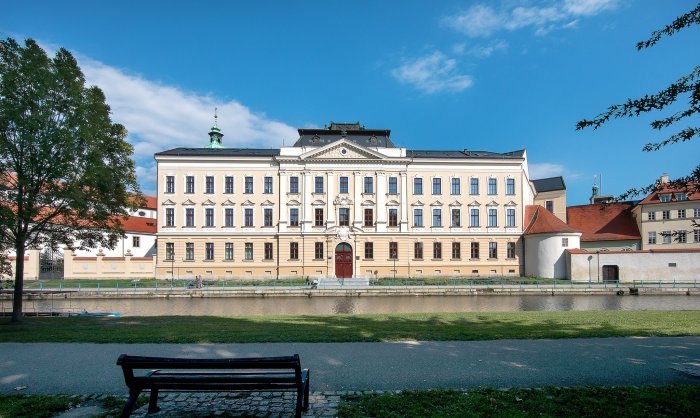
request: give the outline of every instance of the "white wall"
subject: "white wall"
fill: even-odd
[[[629,283],[637,280],[660,281],[669,282],[685,280],[700,280],[700,251],[684,251],[680,250],[676,252],[639,251],[609,252],[583,252],[567,253],[570,267],[570,276],[573,281],[602,281],[602,266],[607,265],[618,265],[620,282],[625,282]],[[670,266],[675,262],[675,267]]]
[[[565,249],[578,249],[580,244],[580,233],[557,233],[553,234],[542,234],[528,235],[524,236],[525,275],[547,278],[568,278],[567,260],[565,254]],[[568,239],[568,245],[563,247],[562,240],[564,238]]]

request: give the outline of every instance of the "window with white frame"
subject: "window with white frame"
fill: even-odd
[[[687,231],[677,231],[677,239],[678,243],[687,243]]]
[[[233,243],[228,242],[226,243],[225,244],[225,260],[230,261],[234,259],[234,248]]]
[[[249,261],[253,259],[254,255],[253,250],[253,243],[244,243],[244,259]]]
[[[317,193],[324,193],[324,180],[322,176],[316,176],[315,179],[315,183],[314,192]]]
[[[672,242],[672,235],[671,231],[664,231],[660,234],[662,234],[662,238],[663,244],[671,244]]]
[[[686,217],[686,209],[678,209],[677,213],[678,217],[678,219],[685,219]]]
[[[189,194],[193,194],[195,191],[195,189],[194,176],[186,176],[186,186],[185,193]]]
[[[349,215],[350,211],[349,208],[340,208],[339,211],[339,219],[338,217],[339,222],[338,225],[341,226],[349,226],[349,221],[350,217]]]
[[[693,215],[695,218],[700,217],[700,208],[694,208],[693,211],[694,211],[694,215]]]
[[[415,177],[413,181],[413,194],[416,195],[422,195],[423,193],[423,179],[420,177]]]
[[[479,225],[479,209],[477,208],[471,208],[470,211],[470,227],[478,227]]]
[[[461,191],[460,178],[454,177],[451,180],[451,195],[460,195]]]
[[[479,179],[475,177],[471,177],[473,178],[470,178],[470,195],[478,195],[479,193]]]
[[[435,195],[440,195],[441,193],[441,178],[437,177],[436,177],[432,179],[432,194]]]
[[[390,195],[394,195],[398,194],[398,178],[396,177],[389,177],[389,185],[388,192]]]
[[[175,212],[174,208],[166,208],[165,226],[171,227],[175,226],[175,221],[174,216]]]
[[[253,209],[251,208],[246,208],[244,211],[244,225],[247,227],[252,227],[254,226],[253,219]]]
[[[648,244],[656,244],[657,242],[657,236],[655,231],[651,231],[649,232],[648,233]]]
[[[290,213],[289,222],[290,226],[299,226],[299,209],[297,208],[290,208]]]
[[[254,185],[253,180],[254,180],[252,176],[246,176],[244,180],[244,193],[247,194],[252,194],[254,191]]]
[[[569,241],[567,237],[563,237],[562,240],[562,246],[563,248],[567,248],[569,245]]]
[[[662,213],[662,219],[665,220],[669,220],[670,218],[670,210],[663,210]]]
[[[185,260],[190,261],[194,260],[194,243],[190,242],[189,242],[185,244]]]
[[[215,192],[214,189],[214,176],[206,176],[205,179],[205,193],[208,194],[212,194]]]
[[[373,242],[365,242],[364,247],[364,258],[368,260],[374,259],[373,258]]]
[[[141,247],[140,246],[140,237],[138,236],[132,236],[132,247],[137,248]]]
[[[343,176],[339,177],[339,193],[343,193],[347,194],[349,191],[349,178],[346,176]]]
[[[225,176],[225,182],[224,187],[225,185],[224,192],[226,194],[233,194],[234,192],[234,177],[232,176]]]
[[[208,242],[206,243],[205,244],[205,260],[209,261],[214,260],[214,243]]]
[[[685,201],[689,199],[685,193],[674,193],[677,202],[678,201]]]
[[[506,208],[506,227],[515,227],[516,225],[516,221],[515,208]]]
[[[194,208],[186,208],[185,211],[185,226],[188,227],[194,227]]]
[[[489,242],[489,258],[492,259],[497,259],[497,243],[495,242]]]
[[[672,201],[671,200],[671,194],[660,194],[659,196],[659,200],[664,203]]]
[[[166,188],[165,193],[166,193],[170,194],[175,193],[175,177],[171,175],[167,175],[169,176],[166,176]]]
[[[364,177],[364,193],[369,194],[373,194],[374,192],[373,181],[373,177]]]
[[[398,210],[394,208],[390,208],[392,209],[389,209],[389,222],[388,226],[393,227],[399,226],[398,225]]]
[[[441,209],[435,208],[432,212],[432,226],[435,227],[441,227],[442,225]]]
[[[214,227],[214,208],[205,208],[205,227]]]
[[[263,209],[264,221],[263,226],[268,227],[272,227],[273,225],[273,209],[271,208],[265,208]]]
[[[656,212],[647,212],[647,220],[651,221],[656,220]]]
[[[516,243],[514,242],[507,242],[507,258],[512,259],[514,259],[516,256]]]
[[[289,193],[294,194],[298,194],[299,192],[299,177],[297,176],[291,176],[289,179],[289,183],[290,189]]]
[[[515,195],[515,179],[511,178],[507,178],[506,181],[506,195]]]
[[[232,208],[225,208],[224,211],[224,217],[225,221],[224,226],[227,227],[233,227],[234,225],[234,209]]]
[[[433,245],[433,259],[442,259],[442,247],[440,242],[434,242]]]
[[[273,178],[269,176],[265,176],[267,177],[264,177],[264,188],[263,193],[266,194],[272,194],[273,192]]]
[[[451,211],[451,226],[454,227],[461,227],[461,210],[458,208],[452,208]]]
[[[694,232],[694,242],[696,243],[700,243],[700,229],[695,229]]]
[[[496,195],[497,193],[497,179],[495,178],[489,178],[488,181],[488,194],[491,195]]]
[[[497,209],[493,208],[489,208],[488,211],[488,215],[487,226],[490,227],[497,227]]]
[[[292,260],[298,260],[299,256],[298,246],[298,242],[290,242],[290,253],[289,258]]]
[[[422,227],[424,226],[423,219],[423,209],[419,209],[418,208],[414,209],[414,227]]]
[[[168,242],[167,244],[166,242],[165,253],[165,260],[171,261],[174,260],[174,243],[170,242]]]

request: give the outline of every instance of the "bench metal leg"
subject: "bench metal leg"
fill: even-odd
[[[141,389],[131,389],[129,397],[123,409],[121,414],[121,418],[126,418],[130,417],[137,399],[141,392]]]
[[[158,412],[161,409],[157,406],[158,396],[158,389],[152,388],[150,394],[149,405],[148,412],[149,414]]]
[[[305,383],[304,396],[303,411],[308,411],[309,407],[309,398],[310,378],[310,370],[307,375],[307,378]]]

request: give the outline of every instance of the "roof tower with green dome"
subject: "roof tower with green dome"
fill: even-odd
[[[217,124],[218,117],[217,112],[217,108],[215,108],[215,114],[214,116],[215,120],[214,124],[210,130],[209,135],[210,139],[210,143],[205,148],[224,148],[222,144],[222,139],[223,135]]]

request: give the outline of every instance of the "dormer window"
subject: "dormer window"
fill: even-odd
[[[663,202],[670,202],[671,200],[671,194],[660,194],[659,197],[660,201]]]
[[[687,199],[687,197],[685,193],[674,193],[676,201],[686,201]]]

